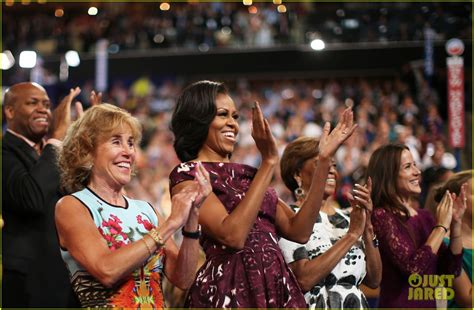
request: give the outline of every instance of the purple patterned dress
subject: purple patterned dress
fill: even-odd
[[[209,308],[236,307],[261,308],[284,308],[307,307],[302,293],[293,274],[286,264],[278,245],[279,236],[276,231],[275,222],[276,208],[278,199],[275,191],[269,187],[265,193],[261,208],[246,241],[244,249],[238,250],[223,245],[206,234],[202,236],[200,242],[206,254],[206,261],[198,272],[195,280],[187,296],[186,307]],[[219,199],[230,214],[244,197],[258,169],[246,165],[231,163],[218,163],[208,162],[203,164],[210,174],[213,192]],[[195,162],[181,163],[170,173],[170,189],[180,182],[194,179],[195,169]]]

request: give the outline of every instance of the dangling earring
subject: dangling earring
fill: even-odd
[[[297,187],[294,191],[294,193],[297,199],[301,199],[305,197],[305,192],[302,188],[301,186],[302,184],[301,178],[299,176],[295,176],[295,179],[298,185],[298,189]]]

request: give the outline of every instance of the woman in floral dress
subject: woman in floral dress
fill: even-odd
[[[141,128],[139,122],[124,110],[108,104],[101,104],[91,108],[73,124],[68,132],[59,156],[63,186],[73,194],[62,198],[56,205],[56,221],[62,256],[69,269],[73,288],[83,307],[164,308],[164,303],[161,287],[163,272],[177,287],[186,288],[191,284],[197,266],[198,246],[197,238],[199,206],[211,190],[208,184],[208,174],[202,167],[197,169],[197,177],[192,190],[186,189],[172,199],[173,208],[170,217],[165,221],[149,203],[129,198],[124,193],[123,188],[130,180],[136,157],[136,147],[141,137]],[[169,237],[183,226],[184,240],[179,250]]]
[[[206,254],[206,261],[199,271],[188,295],[186,305],[192,307],[234,307],[265,308],[307,307],[304,298],[293,274],[286,264],[277,243],[280,236],[299,242],[307,242],[322,200],[325,180],[328,174],[330,159],[341,143],[350,136],[355,129],[351,109],[345,110],[338,124],[331,133],[329,123],[325,125],[320,147],[321,160],[315,170],[314,183],[300,212],[296,214],[283,202],[278,199],[275,190],[268,187],[278,160],[277,148],[268,123],[264,118],[258,103],[253,107],[252,134],[261,155],[261,164],[259,169],[245,165],[230,162],[239,129],[238,120],[239,114],[224,85],[218,82],[200,81],[187,87],[178,100],[172,119],[172,127],[175,137],[174,147],[182,163],[170,173],[172,197],[182,192],[196,176],[200,162],[209,171],[212,188],[212,192],[204,201],[200,211],[199,221],[203,229],[201,243]]]
[[[376,239],[370,218],[372,210],[370,195],[371,183],[364,187],[356,183],[352,202],[354,206],[351,212],[334,207],[335,203],[332,197],[336,190],[336,182],[338,178],[338,173],[334,160],[326,181],[324,193],[324,202],[318,215],[309,241],[305,244],[299,244],[282,238],[279,243],[286,261],[294,272],[301,287],[305,293],[305,299],[310,308],[325,309],[361,309],[368,308],[368,304],[363,293],[359,287],[362,282],[372,288],[377,288],[380,283],[382,274],[382,265]],[[312,179],[313,172],[319,160],[317,147],[318,141],[309,137],[301,137],[288,144],[282,156],[280,164],[282,178],[286,185],[294,194],[295,202],[294,208],[297,213],[308,192]]]

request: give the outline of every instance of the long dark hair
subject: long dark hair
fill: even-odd
[[[192,84],[184,89],[178,100],[172,116],[171,125],[171,129],[175,137],[174,144],[174,148],[179,159],[183,162],[187,162],[196,158],[207,137],[209,127],[216,114],[216,108],[215,101],[218,94],[228,94],[227,89],[223,83],[204,80]]]
[[[375,208],[383,208],[397,215],[401,215],[401,218],[407,220],[409,217],[409,210],[402,204],[397,187],[397,182],[399,174],[401,162],[401,155],[404,150],[409,150],[407,146],[400,144],[387,144],[377,149],[370,158],[367,170],[367,177],[372,178],[372,193],[371,197]]]

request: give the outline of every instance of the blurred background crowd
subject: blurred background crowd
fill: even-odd
[[[102,2],[98,3],[51,3],[47,1],[7,1],[2,4],[3,48],[16,55],[23,50],[33,50],[46,61],[39,79],[55,102],[70,87],[79,85],[82,89],[80,100],[87,106],[89,92],[96,88],[93,71],[78,78],[60,79],[54,69],[48,71],[47,64],[68,50],[76,50],[81,56],[94,55],[98,40],[106,38],[108,55],[161,49],[168,55],[187,50],[193,53],[224,50],[231,55],[237,50],[252,48],[263,54],[279,47],[305,45],[322,38],[326,44],[356,50],[356,43],[376,42],[390,45],[424,42],[427,29],[433,33],[432,40],[439,43],[455,36],[470,43],[472,18],[470,4],[456,3],[285,3],[275,0],[271,2],[222,2],[200,3],[196,1],[169,3]],[[353,105],[360,129],[337,154],[336,159],[340,174],[338,200],[342,206],[346,206],[345,192],[351,184],[363,176],[371,152],[381,145],[390,142],[400,142],[408,145],[425,174],[425,185],[445,176],[441,171],[470,167],[470,140],[461,157],[455,157],[449,147],[447,133],[446,73],[443,69],[444,64],[435,64],[435,74],[427,77],[421,54],[416,61],[402,60],[404,66],[384,73],[369,74],[365,71],[330,74],[326,77],[303,74],[274,75],[263,72],[247,76],[226,73],[225,67],[216,75],[200,72],[198,77],[215,78],[226,82],[237,105],[241,110],[241,128],[238,147],[233,157],[237,161],[258,167],[260,158],[250,134],[250,104],[257,100],[261,104],[281,150],[292,140],[302,135],[319,137],[324,121],[335,122],[340,111],[346,106]],[[140,119],[145,129],[137,176],[129,190],[129,194],[163,206],[168,206],[168,173],[178,162],[172,147],[173,138],[169,128],[169,121],[176,99],[183,87],[195,80],[196,76],[162,73],[157,69],[110,77],[108,86],[103,92],[104,101],[123,107]],[[15,67],[4,74],[4,86],[33,78],[33,70]],[[278,192],[288,200],[292,199],[277,174],[273,183]],[[467,103],[466,132],[471,131],[471,104]],[[471,98],[470,74],[467,69],[466,101]]]
[[[284,3],[280,0],[254,3],[250,1],[238,2],[212,2],[204,4],[195,1],[172,3],[121,3],[100,1],[90,8],[80,4],[50,4],[45,1],[37,1],[44,4],[25,10],[21,4],[8,5],[14,1],[7,1],[2,21],[4,47],[14,51],[34,48],[44,54],[58,53],[73,49],[82,52],[92,52],[98,39],[107,38],[110,42],[109,51],[161,49],[170,48],[207,50],[216,47],[244,48],[307,43],[316,38],[322,38],[329,43],[405,41],[419,41],[424,39],[424,28],[428,23],[434,31],[436,39],[447,39],[454,36],[463,39],[471,39],[471,16],[465,12],[471,10],[470,4],[430,3],[415,3],[405,2],[376,5],[369,3],[319,3],[315,2],[293,3]]]
[[[434,73],[427,74],[423,59],[427,30],[431,33],[431,41],[441,44],[453,37],[463,39],[470,53],[472,30],[472,3],[310,3],[283,3],[279,0],[255,3],[251,1],[199,3],[195,1],[182,2],[132,3],[100,2],[56,3],[6,0],[2,5],[2,39],[4,54],[14,58],[23,50],[35,50],[44,65],[39,79],[55,103],[70,87],[80,86],[82,90],[79,100],[87,107],[90,91],[97,88],[92,65],[75,76],[72,67],[70,77],[62,78],[58,72],[61,55],[73,49],[86,61],[93,62],[98,40],[106,39],[108,57],[129,57],[135,59],[137,68],[141,59],[156,57],[156,68],[129,70],[129,74],[110,75],[106,89],[101,89],[104,101],[125,108],[140,120],[144,129],[136,176],[127,189],[129,196],[147,201],[162,208],[166,215],[170,210],[168,174],[179,162],[172,147],[173,137],[168,125],[175,102],[183,87],[199,78],[215,79],[225,82],[240,112],[240,134],[232,160],[258,167],[260,159],[251,135],[251,103],[258,101],[269,121],[281,152],[289,142],[302,135],[319,137],[325,121],[336,122],[340,112],[347,106],[353,106],[359,129],[336,154],[339,176],[336,200],[342,208],[348,206],[346,194],[356,182],[363,178],[371,154],[378,147],[389,142],[401,142],[409,147],[423,173],[423,199],[420,208],[430,204],[429,187],[445,180],[453,170],[471,168],[472,143],[468,134],[465,149],[459,150],[451,149],[448,139],[446,73],[445,55],[434,60]],[[319,74],[310,67],[305,71],[274,74],[272,70],[240,74],[232,66],[247,66],[243,64],[229,62],[227,67],[215,67],[212,61],[208,64],[211,72],[160,72],[160,61],[166,62],[169,57],[185,52],[194,57],[207,52],[221,53],[233,58],[239,51],[252,49],[264,57],[282,49],[308,45],[319,39],[328,46],[349,51],[346,57],[353,63],[371,61],[356,53],[360,44],[376,43],[381,52],[405,45],[415,46],[420,52],[411,59],[404,59],[400,52],[399,66],[394,65],[387,71],[382,63],[392,61],[386,57],[376,64],[378,71],[369,70],[347,71],[329,58],[323,61],[334,66]],[[472,88],[470,54],[466,55],[465,78],[465,132],[472,133]],[[4,74],[2,91],[15,82],[33,79],[32,70],[12,65]],[[282,198],[289,202],[293,199],[276,172],[272,184]],[[197,61],[183,64],[190,69],[199,65]],[[284,63],[297,63],[298,59],[284,59]],[[267,69],[280,64],[268,64]]]

